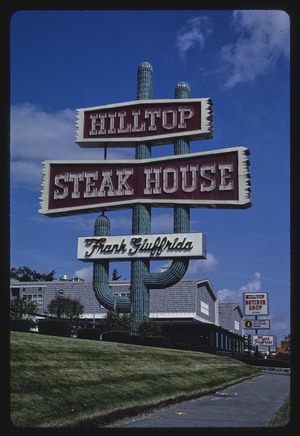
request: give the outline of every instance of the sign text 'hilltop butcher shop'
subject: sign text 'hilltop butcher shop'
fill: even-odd
[[[268,292],[247,292],[243,294],[244,298],[244,314],[247,315],[268,315],[269,311],[268,310]]]

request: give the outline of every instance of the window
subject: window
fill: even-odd
[[[203,301],[201,299],[200,308],[201,312],[208,316],[209,314],[209,305]]]
[[[239,330],[239,322],[235,320],[234,324],[235,322],[235,330]]]
[[[20,294],[20,288],[13,288],[11,289],[12,293],[12,297],[14,297],[19,298]]]
[[[28,301],[32,301],[36,303],[37,305],[37,309],[42,309],[43,307],[43,298],[42,294],[28,294],[23,297]]]

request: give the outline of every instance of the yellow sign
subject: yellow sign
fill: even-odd
[[[290,348],[291,346],[291,341],[287,340],[282,340],[281,343],[281,347],[284,348]]]

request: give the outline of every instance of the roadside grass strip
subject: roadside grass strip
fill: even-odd
[[[147,407],[152,404],[158,404],[165,400],[175,400],[183,396],[197,396],[225,385],[261,373],[257,369],[232,358],[205,353],[142,346],[82,339],[65,338],[27,333],[11,332],[11,353],[10,357],[11,373],[11,421],[14,426],[23,428],[54,427],[87,421],[97,421],[96,417],[112,414],[118,415],[118,411],[133,408]]]
[[[267,423],[267,427],[282,427],[287,426],[290,422],[290,415],[291,411],[290,406],[290,396],[288,396],[285,400],[283,404],[277,411],[273,418]]]

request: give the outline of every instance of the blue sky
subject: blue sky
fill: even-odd
[[[96,214],[51,218],[38,214],[40,193],[42,161],[48,159],[103,159],[103,149],[81,149],[75,142],[75,109],[136,100],[137,70],[140,63],[146,60],[153,66],[153,99],[173,98],[175,86],[181,79],[190,84],[192,98],[211,97],[214,107],[214,137],[210,140],[191,142],[191,153],[237,146],[249,147],[250,152],[251,194],[252,208],[244,210],[191,209],[191,231],[204,232],[207,236],[208,259],[191,262],[186,277],[209,278],[221,301],[242,301],[242,293],[246,291],[268,291],[270,299],[271,332],[281,339],[290,331],[290,119],[289,46],[290,24],[289,17],[284,11],[233,11],[186,10],[182,11],[18,11],[11,17],[11,267],[26,265],[40,272],[57,271],[56,278],[64,275],[91,278],[92,265],[76,260],[77,237],[92,235]],[[152,208],[152,232],[173,232],[173,209]],[[112,234],[131,234],[131,210],[108,212]],[[108,159],[134,159],[134,149],[108,149]],[[173,155],[173,145],[152,147],[152,157]],[[117,268],[124,278],[130,278],[130,262],[111,263],[110,269]],[[157,271],[164,262],[151,262],[151,271]]]

